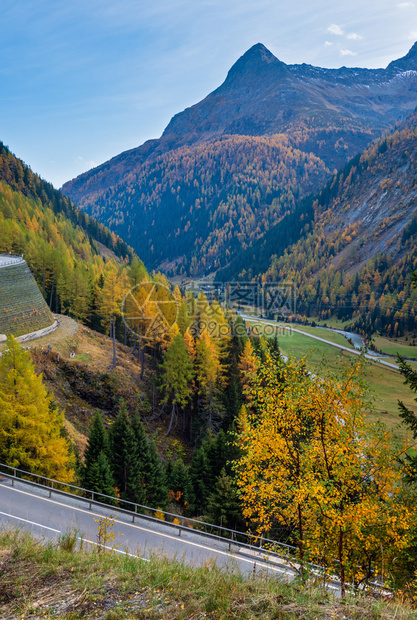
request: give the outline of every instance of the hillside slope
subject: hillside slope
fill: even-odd
[[[297,288],[297,314],[326,319],[335,313],[340,320],[354,321],[359,328],[367,332],[380,331],[396,337],[406,331],[417,334],[417,291],[411,287],[411,271],[417,269],[417,114],[413,114],[391,134],[351,161],[347,167],[334,176],[317,197],[312,197],[265,235],[263,239],[218,275],[222,280],[255,278],[270,281],[292,281]]]
[[[224,83],[202,101],[174,116],[161,137],[120,155],[64,185],[63,191],[83,208],[122,235],[133,246],[141,251],[141,256],[150,267],[163,267],[169,274],[200,275],[224,266],[243,248],[256,240],[287,211],[291,211],[301,197],[320,188],[334,169],[340,167],[417,105],[417,43],[407,55],[383,69],[325,69],[304,65],[285,65],[259,43],[243,55],[230,70]]]
[[[66,311],[83,320],[97,321],[94,317],[95,290],[99,281],[111,265],[118,267],[134,259],[134,251],[113,232],[83,212],[51,185],[38,177],[0,142],[0,253],[22,254],[32,272],[45,299],[53,311]]]

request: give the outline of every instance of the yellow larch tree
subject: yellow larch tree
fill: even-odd
[[[113,367],[117,366],[116,351],[116,316],[120,316],[124,314],[123,301],[130,288],[130,282],[125,269],[118,269],[115,265],[111,264],[107,269],[104,276],[104,282],[103,287],[99,292],[99,310],[104,323],[109,321],[110,325],[110,335],[113,340]]]
[[[29,353],[23,349],[14,337],[10,336],[7,341],[7,349],[0,360],[0,460],[5,464],[47,477],[66,482],[73,481],[74,475],[68,442],[61,434],[64,418],[63,414],[52,404],[52,397],[47,391],[42,382],[42,376],[37,374]]]

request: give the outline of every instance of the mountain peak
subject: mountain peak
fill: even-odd
[[[225,82],[233,81],[237,78],[243,76],[247,76],[252,74],[256,74],[260,71],[270,70],[284,72],[287,70],[287,66],[277,58],[261,43],[257,43],[244,53],[235,63],[229,71]]]
[[[246,61],[250,59],[258,59],[263,62],[273,62],[277,61],[279,62],[277,58],[261,43],[257,43],[247,50],[239,60],[235,64],[241,61]]]
[[[417,70],[417,42],[415,42],[407,54],[403,57],[399,59],[392,61],[387,67],[387,69],[404,71],[411,70]]]

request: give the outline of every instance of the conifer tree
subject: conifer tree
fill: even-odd
[[[65,482],[71,482],[74,475],[72,459],[69,454],[69,445],[61,433],[64,420],[63,414],[52,405],[52,399],[42,382],[42,376],[37,374],[29,353],[25,351],[14,337],[10,336],[7,341],[7,349],[0,360],[0,460],[6,464]]]
[[[210,479],[211,477],[212,485],[214,488],[215,481],[225,467],[230,456],[228,448],[226,435],[221,428],[219,432],[213,439],[207,441],[205,444],[205,448],[211,472]]]
[[[211,470],[204,443],[195,453],[191,462],[189,472],[190,480],[192,488],[192,494],[190,497],[190,511],[195,515],[203,515],[207,508],[207,500],[210,490],[210,486]]]
[[[151,507],[158,508],[163,508],[166,506],[168,490],[166,484],[166,474],[162,463],[153,441],[150,442],[146,436],[143,424],[138,413],[134,414],[132,422],[132,428],[135,439],[137,459],[140,464],[145,490],[145,504]]]
[[[414,393],[417,394],[417,371],[415,370],[406,362],[402,356],[398,355],[397,357],[401,374],[402,374],[405,380],[404,383],[409,386]],[[405,424],[409,427],[413,434],[414,439],[417,439],[417,415],[401,401],[398,401],[398,405],[400,410],[399,416],[403,419]],[[417,482],[417,455],[413,454],[407,455],[408,466],[408,477],[415,482]],[[414,400],[417,402],[417,396]]]
[[[167,432],[167,436],[170,432],[175,418],[177,406],[184,408],[191,397],[191,384],[194,374],[193,365],[189,355],[182,335],[179,332],[173,339],[166,352],[162,366],[163,371],[162,380],[162,388],[165,393],[165,401],[171,400],[172,405],[170,423]]]
[[[84,456],[84,465],[81,483],[83,487],[89,490],[108,495],[114,496],[114,482],[111,470],[110,459],[110,448],[108,435],[104,427],[100,413],[96,411],[90,431],[86,449]],[[103,500],[106,504],[108,500]]]
[[[106,273],[103,287],[99,292],[100,295],[99,300],[100,311],[104,323],[110,320],[111,331],[110,335],[113,340],[113,367],[115,368],[117,364],[116,353],[116,316],[122,315],[122,309],[121,304],[130,287],[130,283],[125,270],[119,270],[115,267],[111,266]]]
[[[168,490],[166,484],[166,478],[165,469],[158,453],[154,441],[149,441],[149,458],[148,462],[144,464],[146,491],[146,501],[148,505],[154,508],[159,508],[164,509],[167,504],[167,500]]]
[[[110,431],[111,459],[113,473],[115,485],[119,489],[120,497],[129,501],[141,504],[145,504],[145,491],[142,468],[136,438],[131,425],[125,403],[122,401],[118,416]]]
[[[242,514],[238,492],[233,477],[227,474],[223,468],[216,482],[216,486],[208,498],[208,512],[207,516],[210,522],[216,524],[223,526],[226,528],[241,531],[245,531],[245,521]]]
[[[89,472],[89,485],[88,489],[95,493],[95,499],[107,504],[116,504],[115,500],[109,498],[116,496],[115,495],[114,486],[114,481],[109,461],[104,451],[101,451],[98,456],[97,460],[92,463]]]
[[[167,485],[171,499],[176,501],[183,509],[188,510],[190,498],[193,494],[188,469],[181,459],[177,459],[174,463],[170,462],[167,465],[166,471],[167,479]]]
[[[230,321],[230,331],[232,335],[228,346],[227,365],[226,388],[223,394],[223,399],[226,411],[226,416],[224,424],[224,428],[229,428],[237,416],[243,403],[243,398],[242,387],[239,378],[239,360],[243,352],[246,341],[248,340],[245,327],[242,319],[239,314],[234,322],[231,318]]]

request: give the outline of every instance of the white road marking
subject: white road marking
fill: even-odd
[[[121,522],[126,526],[146,532],[154,535],[163,537],[174,541],[180,543],[206,550],[230,558],[237,559],[235,554],[222,551],[215,549],[196,543],[158,532],[145,528],[144,528],[132,523]],[[10,490],[63,507],[64,508],[74,510],[89,515],[101,517],[100,513],[96,513],[60,503],[50,499],[39,496],[15,488],[5,487]],[[257,565],[265,567],[275,572],[282,573],[293,572],[289,569],[280,569],[263,562],[262,560],[250,560],[239,556],[239,561]],[[108,507],[103,504],[103,508],[111,511],[112,507]],[[139,514],[136,518],[140,518]],[[57,530],[52,530],[57,532]]]
[[[14,519],[28,523],[32,525],[38,526],[38,527],[52,531],[56,533],[61,533],[61,531],[55,529],[26,519],[22,518],[6,513],[0,511],[0,515],[1,515]]]

